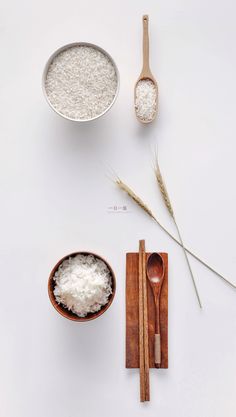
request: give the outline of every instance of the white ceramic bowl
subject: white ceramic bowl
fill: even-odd
[[[66,119],[76,122],[86,122],[94,120],[102,116],[108,112],[115,102],[117,98],[119,91],[120,80],[119,73],[117,66],[113,59],[105,50],[98,46],[94,44],[85,42],[75,42],[63,46],[58,49],[51,55],[46,64],[43,73],[43,77],[42,82],[43,92],[46,99],[46,100],[52,109],[59,115]],[[74,119],[67,116],[57,110],[51,103],[48,97],[45,86],[46,79],[49,67],[56,56],[63,51],[74,46],[85,46],[92,47],[103,53],[110,60],[114,67],[116,73],[117,81],[117,86],[115,95],[112,101],[108,107],[100,114],[92,118],[88,119]]]

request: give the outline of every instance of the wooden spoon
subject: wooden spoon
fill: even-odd
[[[155,118],[157,113],[158,89],[158,86],[156,81],[150,69],[149,62],[149,38],[148,29],[149,19],[148,15],[144,15],[143,18],[143,67],[140,75],[135,85],[135,107],[136,115],[139,121],[143,123],[148,123],[152,122]],[[154,114],[152,118],[147,120],[140,118],[138,114],[137,115],[136,96],[136,92],[138,83],[142,80],[150,80],[153,84],[156,90],[156,103],[154,111]]]
[[[165,272],[164,261],[162,257],[159,253],[152,253],[148,258],[146,270],[148,279],[152,289],[156,308],[155,329],[155,366],[160,368],[161,360],[161,347],[160,324],[160,296]]]

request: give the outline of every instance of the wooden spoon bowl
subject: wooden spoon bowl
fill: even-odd
[[[48,290],[49,298],[53,306],[59,314],[68,319],[73,321],[80,322],[84,322],[93,320],[97,318],[103,314],[110,306],[114,298],[116,290],[116,282],[115,275],[111,267],[107,261],[100,256],[96,254],[89,252],[75,252],[65,256],[59,260],[52,270],[49,277],[48,284]],[[103,261],[107,266],[110,271],[111,275],[112,294],[110,296],[107,304],[103,306],[100,310],[94,313],[90,313],[85,317],[80,317],[76,315],[76,314],[69,310],[61,304],[58,303],[56,299],[54,294],[54,290],[56,283],[53,278],[56,272],[63,261],[71,257],[73,257],[80,254],[83,255],[92,255],[97,258]]]

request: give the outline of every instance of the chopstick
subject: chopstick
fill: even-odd
[[[145,375],[145,397],[146,401],[150,401],[150,393],[149,374],[149,346],[148,325],[148,317],[147,296],[147,289],[146,268],[146,260],[145,245],[145,241],[144,241],[143,262],[143,297],[144,319],[143,323],[144,325],[144,353]]]
[[[139,357],[140,379],[140,402],[144,402],[146,398],[145,385],[146,387],[145,380],[145,373],[144,350],[144,326],[143,303],[143,255],[142,257],[143,251],[143,241],[139,241]]]
[[[142,402],[151,400],[150,399],[149,368],[149,357],[148,334],[148,322],[147,299],[146,274],[146,263],[145,244],[145,240],[140,240],[139,243],[139,348],[140,382],[140,401]]]

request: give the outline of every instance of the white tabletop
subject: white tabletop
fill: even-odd
[[[118,417],[122,416],[203,417],[235,417],[236,351],[236,291],[194,260],[190,259],[203,304],[202,312],[198,307],[183,252],[137,207],[107,177],[109,165],[141,196],[170,231],[176,233],[157,188],[152,169],[152,152],[158,143],[159,160],[186,245],[236,284],[235,237],[236,233],[235,140],[236,55],[235,48],[236,28],[235,24],[236,4],[232,1],[159,0],[147,2],[143,0],[113,2],[109,0],[65,1],[3,1],[1,5],[1,153],[0,157],[1,241],[1,315],[0,376],[1,416],[8,417]],[[151,371],[151,403],[139,404],[139,371],[125,370],[125,252],[137,251],[139,238],[145,238],[147,250],[169,252],[169,370]],[[51,53],[60,46],[73,41],[93,42],[107,50],[114,58],[120,71],[121,83],[120,93],[116,104],[106,116],[90,124],[78,124],[62,119],[50,109],[42,94],[41,79],[44,65]],[[50,270],[61,257],[76,250],[90,250],[104,256],[111,264],[117,277],[117,293],[110,309],[99,319],[87,324],[73,323],[59,316],[50,304],[47,293],[47,281]],[[160,94],[160,112],[157,122],[149,126],[138,125],[133,112],[133,87],[141,69],[141,17],[146,12],[150,17],[151,67],[159,82]],[[108,213],[108,208],[115,205],[127,206],[127,213]]]

